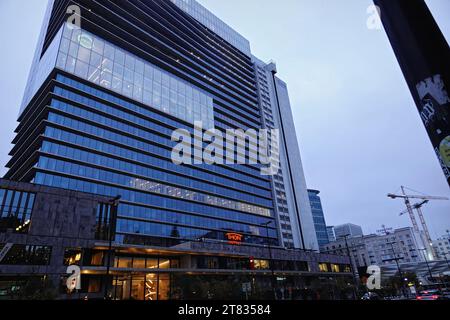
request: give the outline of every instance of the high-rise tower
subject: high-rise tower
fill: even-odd
[[[49,5],[19,117],[19,124],[5,178],[115,197],[121,194],[122,200],[118,214],[116,242],[129,245],[176,246],[184,242],[211,240],[229,242],[231,232],[240,235],[244,244],[267,245],[317,250],[318,248],[289,101],[286,84],[275,76],[275,64],[264,64],[252,55],[248,41],[194,0],[130,0],[126,1],[66,0],[50,0]],[[261,175],[261,165],[175,165],[171,159],[171,151],[176,144],[171,138],[173,131],[180,128],[194,134],[194,123],[199,121],[206,127],[220,130],[273,128],[280,130],[280,143],[272,147],[272,153],[280,155],[281,170],[274,177]],[[71,23],[80,20],[80,29]],[[252,149],[249,140],[245,148]]]

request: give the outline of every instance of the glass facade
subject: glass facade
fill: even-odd
[[[311,206],[314,224],[319,245],[320,247],[329,243],[327,227],[326,224],[323,210],[321,200],[319,196],[320,191],[312,190],[308,190],[308,193]]]
[[[181,9],[188,14],[212,31],[231,44],[245,54],[251,56],[250,44],[249,41],[218,18],[208,10],[201,5],[197,1],[187,0],[170,0],[175,4]]]
[[[47,125],[43,133],[44,140],[39,150],[41,155],[35,167],[37,171],[32,182],[46,185],[111,196],[122,195],[123,204],[119,208],[116,241],[123,243],[151,243],[154,238],[172,238],[171,244],[183,241],[195,241],[203,239],[227,240],[226,232],[238,232],[242,234],[245,243],[262,244],[267,242],[267,232],[272,244],[277,244],[277,230],[271,227],[267,230],[263,225],[274,218],[273,205],[269,183],[256,168],[249,166],[177,166],[170,161],[170,151],[174,144],[170,139],[171,128],[181,127],[192,130],[190,126],[166,117],[155,111],[114,96],[101,89],[97,89],[65,76],[57,75],[57,82],[53,88],[54,96],[48,104],[49,111],[46,117]]]
[[[185,17],[170,1],[140,6],[140,10],[157,20],[150,19],[138,30],[125,20],[137,14],[130,6],[128,16],[116,23],[119,29],[105,32],[88,23],[82,25],[84,29],[71,29],[64,20],[58,25],[56,18],[50,21],[52,31],[46,35],[43,56],[48,52],[58,52],[48,80],[41,79],[40,93],[33,97],[22,113],[6,178],[113,197],[122,196],[118,214],[116,241],[123,244],[172,246],[185,242],[208,239],[228,242],[227,233],[241,234],[243,243],[263,245],[267,244],[278,245],[278,235],[270,177],[261,176],[260,165],[175,165],[171,159],[173,147],[178,144],[171,139],[173,131],[180,128],[194,134],[193,121],[203,121],[203,128],[230,129],[258,129],[262,127],[251,58],[215,37],[214,30],[225,30],[229,37],[237,39],[231,30],[213,23],[210,30],[200,29],[195,19]],[[99,214],[97,238],[105,238],[109,224],[105,215]],[[162,6],[178,19],[158,15]],[[131,43],[132,37],[123,37],[123,32],[129,32],[139,36]],[[252,146],[249,140],[245,147],[247,153]],[[35,121],[40,121],[40,126],[31,125]],[[97,4],[89,3],[94,11]]]
[[[6,232],[9,228],[18,233],[27,233],[30,224],[35,198],[35,194],[32,193],[16,191],[12,190],[0,189],[0,232]]]
[[[84,30],[71,28],[64,25],[56,66],[63,70],[79,77],[145,104],[188,122],[202,121],[205,128],[214,128],[214,113],[212,97],[188,83],[132,54],[117,47],[97,36]]]

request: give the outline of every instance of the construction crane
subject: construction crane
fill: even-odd
[[[420,231],[414,214],[410,199],[431,200],[450,200],[447,198],[443,197],[439,197],[420,195],[407,195],[405,191],[405,187],[403,186],[401,187],[402,193],[401,195],[393,194],[388,194],[388,198],[396,199],[400,198],[405,200],[406,207],[407,209],[406,213],[408,213],[412,222],[414,230],[418,232]]]
[[[421,208],[426,204],[429,203],[429,200],[425,200],[420,203],[417,203],[413,205],[412,204],[412,208],[416,210],[418,214],[424,232],[426,237],[427,242],[431,245],[432,241],[430,233],[427,225]],[[400,213],[400,216],[404,216],[403,215],[408,213],[408,210],[407,210]],[[436,253],[434,252],[434,248],[432,248],[432,252],[433,256],[436,256]],[[440,199],[443,200],[445,199]]]
[[[426,239],[431,246],[432,242],[432,239],[421,208],[431,200],[450,200],[449,198],[443,197],[432,196],[418,195],[407,195],[405,191],[405,187],[403,186],[401,187],[402,193],[401,195],[392,194],[388,194],[388,197],[394,199],[404,199],[406,206],[407,210],[399,214],[401,216],[408,213],[410,217],[413,227],[416,232],[420,233],[420,232],[414,213],[413,209],[415,209],[418,213],[422,227],[426,237]],[[416,199],[423,200],[423,202],[412,205],[410,199]],[[434,257],[435,255],[434,251],[433,253]]]

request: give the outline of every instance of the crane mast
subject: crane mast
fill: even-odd
[[[436,253],[432,245],[432,239],[422,210],[422,206],[427,203],[431,200],[449,200],[448,198],[444,197],[427,196],[417,195],[407,195],[405,191],[405,187],[403,186],[401,187],[402,193],[401,195],[392,194],[388,194],[388,197],[394,199],[404,199],[407,210],[401,213],[401,215],[408,213],[413,226],[414,231],[420,234],[420,230],[414,213],[414,208],[417,211],[423,231],[425,235],[427,241],[432,253],[433,257],[436,257]],[[412,205],[410,199],[420,199],[425,201],[419,204]]]
[[[406,196],[405,190],[403,186],[400,188],[402,189],[402,193],[404,197],[406,207],[412,223],[414,231],[418,232],[419,233],[420,231],[414,214],[409,197]]]
[[[433,242],[427,225],[422,211],[421,206],[417,206],[416,209],[420,220],[422,225],[423,230],[425,234],[427,240],[430,245],[432,254],[435,259],[437,256],[435,250],[432,244]]]

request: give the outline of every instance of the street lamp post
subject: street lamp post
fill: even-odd
[[[406,297],[406,293],[405,284],[407,282],[406,278],[403,277],[403,273],[400,266],[399,260],[401,259],[397,253],[394,247],[394,244],[398,244],[397,243],[394,236],[394,241],[390,241],[388,244],[391,246],[392,254],[396,263],[397,269],[399,273],[399,276],[401,280],[402,286],[402,292],[405,297]],[[389,237],[389,233],[385,226],[383,226],[383,229],[387,237]]]
[[[358,299],[358,283],[357,276],[355,271],[356,271],[353,264],[353,260],[351,255],[350,250],[348,243],[348,239],[350,236],[350,234],[347,234],[342,237],[344,238],[347,252],[347,254],[350,260],[350,264],[352,272],[354,283],[354,294],[355,300]]]
[[[400,259],[396,252],[394,248],[394,244],[396,244],[396,242],[391,242],[387,243],[390,244],[393,256],[394,256],[394,259],[393,259],[396,263],[397,268],[402,285],[401,289],[404,296],[406,297],[406,293],[405,284],[407,281],[405,277],[404,279],[403,273],[400,266],[399,261]]]
[[[429,264],[428,259],[426,255],[427,253],[427,249],[425,248],[421,249],[418,249],[423,252],[424,252],[424,257],[428,270],[430,276],[430,280],[434,283],[434,279],[431,268]]]
[[[274,299],[277,300],[276,289],[275,272],[274,268],[273,263],[272,249],[269,237],[269,225],[271,225],[273,221],[268,221],[267,223],[263,223],[262,226],[264,226],[266,230],[266,234],[268,243],[269,261],[269,265],[271,272],[271,282],[273,294]]]
[[[447,264],[448,269],[450,270],[450,265],[449,261],[447,257],[447,253],[444,253],[444,258]],[[446,277],[444,273],[444,281],[446,282],[444,282],[446,287],[448,287],[447,284],[448,284],[447,281],[445,281],[447,279],[447,275]]]
[[[447,266],[449,269],[450,271],[450,265],[449,261],[447,257],[447,253],[444,253],[444,258],[447,264]]]
[[[105,287],[104,298],[106,300],[108,299],[109,281],[109,279],[111,264],[112,246],[115,233],[118,210],[118,207],[120,203],[121,196],[120,195],[110,201],[111,208],[108,235],[109,246],[108,247],[107,262],[106,279],[104,287]]]

